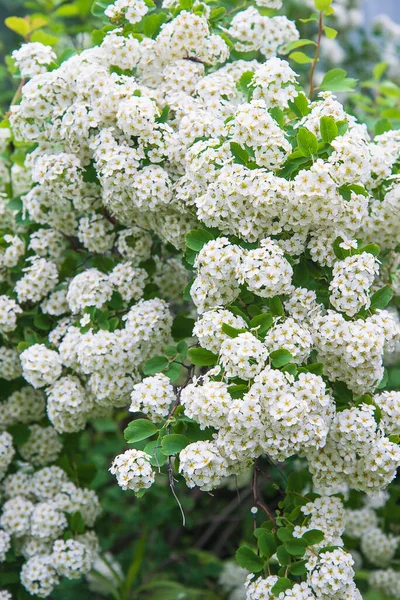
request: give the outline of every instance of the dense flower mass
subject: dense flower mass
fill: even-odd
[[[374,568],[371,585],[400,598],[390,567],[398,547],[399,536],[384,529],[371,503],[346,512],[337,493],[348,499],[356,490],[375,498],[392,482],[400,465],[400,392],[386,390],[385,359],[399,349],[400,323],[392,296],[400,293],[395,274],[400,260],[400,182],[400,136],[397,131],[380,132],[372,139],[366,126],[347,112],[326,84],[315,92],[312,69],[310,96],[301,88],[301,77],[282,56],[303,45],[295,24],[278,12],[282,0],[257,0],[226,12],[203,3],[164,1],[160,7],[149,0],[117,0],[104,8],[110,24],[95,33],[96,45],[59,62],[51,47],[30,41],[12,56],[24,80],[20,103],[12,106],[0,166],[5,173],[0,202],[2,233],[0,244],[0,378],[6,382],[0,419],[0,472],[4,497],[0,517],[0,562],[12,550],[21,560],[20,582],[30,594],[47,598],[63,578],[78,579],[102,564],[94,527],[101,510],[97,494],[79,481],[79,469],[69,462],[68,439],[94,420],[135,413],[124,434],[131,447],[116,456],[109,470],[121,488],[141,496],[157,481],[168,482],[175,497],[175,477],[208,492],[253,469],[254,528],[259,552],[244,560],[252,572],[240,592],[249,600],[361,600],[354,578],[355,558],[346,550],[342,535],[359,541],[363,556]],[[302,485],[290,488],[275,517],[258,498],[259,460],[309,466],[314,492]],[[13,147],[25,147],[25,164],[14,170]],[[259,508],[268,514],[269,525],[255,526]],[[337,72],[333,91],[348,91],[340,89]]]

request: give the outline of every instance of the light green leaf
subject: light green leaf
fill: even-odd
[[[306,55],[305,53],[296,51],[289,54],[289,58],[293,60],[297,63],[299,64],[303,64],[312,63],[313,59]]]
[[[338,135],[338,128],[333,118],[328,116],[323,116],[320,120],[320,128],[321,138],[323,142],[330,144]]]
[[[164,356],[157,356],[150,359],[144,362],[143,369],[143,373],[146,375],[151,375],[159,372],[164,370],[168,366],[169,360]]]
[[[208,231],[204,229],[197,229],[193,230],[186,234],[186,246],[192,250],[199,252],[203,247],[206,243],[216,238],[214,235]]]
[[[300,152],[305,156],[311,156],[317,153],[318,149],[318,141],[315,135],[306,128],[300,128],[297,135],[297,141]]]
[[[211,366],[216,364],[218,358],[215,354],[210,351],[203,348],[193,348],[188,351],[188,357],[194,365],[199,366]]]
[[[124,430],[124,434],[125,440],[129,443],[134,443],[148,438],[155,434],[158,430],[156,426],[150,421],[146,419],[138,419],[129,423],[128,427]]]

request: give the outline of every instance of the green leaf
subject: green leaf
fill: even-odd
[[[284,316],[284,308],[281,300],[279,296],[275,296],[269,300],[269,306],[271,311],[274,316]]]
[[[125,440],[129,443],[134,443],[148,438],[155,434],[158,430],[156,426],[150,421],[146,419],[138,419],[129,423],[128,427],[124,430],[124,434]]]
[[[238,563],[242,568],[246,569],[251,572],[256,573],[261,571],[264,565],[264,561],[251,549],[245,546],[241,546],[237,551],[235,556]]]
[[[284,51],[285,54],[289,53],[298,48],[303,47],[308,45],[312,45],[316,46],[316,42],[312,40],[303,38],[305,39],[294,40],[296,41],[291,42],[285,46]]]
[[[305,370],[316,375],[322,376],[324,372],[324,364],[321,362],[318,362],[307,365],[306,364]]]
[[[48,315],[44,314],[39,314],[34,317],[34,326],[38,329],[45,331],[48,331],[52,326],[52,321],[50,317]]]
[[[185,436],[180,434],[170,434],[162,438],[161,445],[162,451],[166,456],[172,455],[178,453],[186,447],[191,441]]]
[[[376,257],[379,255],[380,251],[380,247],[376,244],[367,244],[367,245],[361,248],[360,251],[361,252],[366,252],[371,254]]]
[[[373,69],[373,75],[374,79],[379,81],[382,77],[386,71],[388,67],[388,63],[384,62],[379,62],[381,63],[376,64]]]
[[[31,30],[30,24],[26,19],[19,17],[15,16],[11,16],[6,18],[4,22],[7,27],[11,30],[25,38],[29,34]]]
[[[204,229],[197,229],[189,232],[186,236],[186,246],[192,250],[199,252],[203,247],[207,243],[216,238],[213,234],[208,231]]]
[[[183,339],[192,337],[192,333],[195,322],[195,320],[189,317],[186,317],[182,315],[179,315],[174,319],[171,331],[173,337],[175,341],[183,340]]]
[[[290,554],[288,552],[283,545],[278,547],[276,552],[278,560],[281,565],[286,566],[290,564],[292,559]]]
[[[270,357],[272,360],[272,366],[275,368],[279,368],[284,366],[290,362],[291,361],[293,357],[291,353],[287,350],[283,348],[279,349],[270,353]]]
[[[168,20],[168,17],[166,13],[161,12],[154,14],[145,16],[142,21],[143,25],[143,32],[145,36],[152,38],[158,34],[161,29],[162,24]]]
[[[226,9],[224,7],[220,7],[211,11],[210,15],[208,19],[208,20],[214,24],[217,21],[224,17],[226,13]]]
[[[282,527],[284,528],[279,528],[276,533],[279,540],[283,542],[287,542],[293,539],[292,531],[287,527]]]
[[[305,64],[312,63],[313,59],[305,54],[304,52],[296,51],[295,52],[291,52],[288,57],[298,64]]]
[[[72,514],[69,520],[69,526],[71,530],[75,533],[79,534],[83,534],[85,531],[85,523],[81,514],[78,510]]]
[[[263,313],[258,315],[257,315],[251,319],[250,324],[250,328],[254,328],[258,327],[258,333],[261,335],[265,334],[270,328],[273,324],[274,320],[272,313]]]
[[[104,17],[104,12],[108,6],[108,2],[101,2],[97,0],[93,3],[91,10],[91,12],[94,16],[99,17]]]
[[[293,563],[289,566],[289,573],[295,576],[301,576],[306,574],[307,572],[306,566],[306,562],[307,561],[303,560],[302,561],[298,561]]]
[[[229,324],[223,323],[222,326],[222,331],[232,338],[235,338],[242,333],[246,332],[247,330],[243,328],[238,329],[231,326]]]
[[[314,4],[316,9],[319,11],[324,11],[330,7],[332,3],[333,0],[314,0]]]
[[[254,90],[254,87],[251,83],[253,79],[254,75],[254,71],[247,71],[242,74],[237,84],[237,88],[244,94],[248,101],[250,101]]]
[[[25,444],[28,440],[30,438],[31,432],[30,428],[24,424],[15,424],[17,425],[12,425],[8,427],[8,432],[12,435],[14,445],[19,446]]]
[[[304,93],[300,93],[294,98],[293,102],[289,100],[289,106],[291,110],[295,113],[297,117],[301,118],[306,115],[310,113],[309,101],[308,100]]]
[[[292,587],[293,583],[292,581],[285,577],[280,577],[279,579],[272,588],[271,591],[274,596],[278,597],[280,593],[284,592],[290,588]]]
[[[315,529],[313,529],[306,532],[302,535],[302,539],[304,539],[307,543],[307,545],[312,545],[317,544],[324,540],[324,535],[322,531]]]
[[[307,543],[307,542],[301,539],[294,539],[289,541],[285,542],[284,546],[288,553],[292,555],[297,557],[301,557],[305,554]]]
[[[269,532],[264,530],[257,536],[258,542],[258,547],[261,553],[264,557],[268,559],[272,557],[276,553],[277,546],[275,538],[273,534]]]
[[[149,359],[144,363],[142,371],[146,375],[151,375],[163,371],[167,367],[169,363],[168,359],[164,356],[156,356]]]
[[[167,456],[162,452],[161,445],[159,440],[155,440],[149,442],[144,446],[143,451],[147,453],[151,457],[150,462],[151,465],[158,468],[164,465],[167,461]]]
[[[325,34],[328,39],[334,39],[337,37],[338,33],[339,32],[335,29],[324,25],[323,28],[323,30]]]
[[[230,142],[230,148],[231,152],[237,163],[241,164],[249,168],[253,167],[254,169],[255,164],[250,158],[249,153],[236,142]]]
[[[306,128],[300,128],[297,135],[297,141],[298,147],[303,156],[311,156],[317,153],[318,149],[318,141],[315,135]]]
[[[300,472],[294,471],[293,471],[289,474],[288,478],[286,490],[288,492],[292,491],[293,492],[301,493],[304,487],[304,481],[302,476]]]
[[[371,296],[371,302],[370,309],[384,309],[388,305],[391,300],[393,296],[393,289],[388,285],[382,288],[376,292]]]
[[[339,91],[337,92],[353,91],[357,83],[357,79],[347,78],[347,72],[343,69],[339,68],[335,68],[328,71],[325,75],[319,88],[323,91]]]
[[[326,143],[330,144],[338,135],[338,128],[335,121],[332,117],[327,116],[323,116],[320,120],[320,127],[321,139]]]
[[[188,356],[192,363],[197,366],[210,366],[215,365],[218,359],[218,356],[208,350],[201,348],[193,348],[188,351]]]
[[[387,118],[381,118],[375,123],[374,130],[374,134],[375,136],[380,135],[392,129],[392,126],[390,122]]]

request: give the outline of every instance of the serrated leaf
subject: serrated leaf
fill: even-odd
[[[134,443],[148,438],[155,434],[159,429],[150,421],[146,419],[138,419],[129,423],[128,427],[124,430],[124,434],[125,440],[129,443]]]

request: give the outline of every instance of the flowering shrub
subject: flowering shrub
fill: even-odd
[[[125,420],[127,407],[134,417],[123,425],[128,450],[121,445],[109,469],[124,492],[142,498],[164,477],[186,520],[180,498],[183,482],[206,493],[230,484],[233,478],[251,479],[253,538],[235,553],[239,565],[249,573],[243,586],[231,585],[232,598],[296,600],[361,600],[355,579],[356,560],[346,539],[359,539],[361,552],[373,567],[369,585],[400,598],[392,565],[399,538],[384,529],[373,507],[395,477],[400,461],[399,392],[388,391],[384,359],[399,348],[400,323],[396,310],[400,233],[400,187],[398,180],[400,133],[390,129],[371,139],[367,127],[346,111],[333,93],[353,91],[356,82],[339,68],[327,72],[318,86],[315,75],[325,23],[333,9],[331,0],[315,0],[318,44],[301,38],[294,23],[279,13],[280,0],[262,0],[242,5],[165,0],[160,8],[150,0],[119,0],[108,5],[97,2],[92,9],[106,24],[93,33],[94,47],[59,61],[51,48],[30,40],[12,55],[23,81],[19,104],[13,104],[2,128],[0,276],[0,378],[5,382],[0,440],[0,464],[4,497],[0,519],[0,556],[21,574],[9,582],[20,593],[49,598],[60,581],[88,577],[89,586],[98,572],[108,582],[116,599],[133,598],[132,580],[121,586],[120,566],[100,550],[95,531],[101,508],[84,464],[71,464],[69,446],[97,422]],[[276,479],[286,492],[269,507],[262,485],[281,462]],[[305,90],[292,62],[310,62],[310,83]],[[313,45],[313,57],[295,50]],[[346,508],[355,496],[364,506]]]

